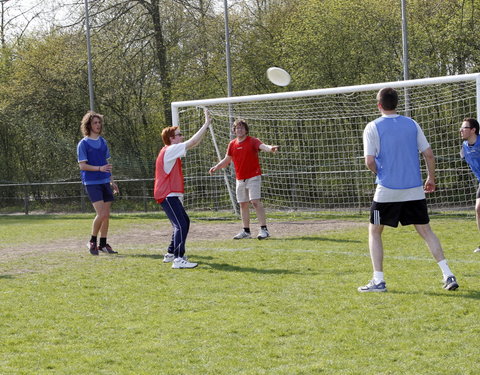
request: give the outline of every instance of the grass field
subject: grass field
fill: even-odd
[[[441,240],[451,267],[458,277],[459,291],[449,292],[442,289],[441,272],[412,227],[385,230],[385,270],[389,292],[360,294],[356,289],[371,278],[371,266],[368,254],[366,225],[273,238],[267,240],[193,239],[187,245],[189,258],[200,263],[195,270],[173,270],[161,261],[167,238],[148,238],[149,230],[170,225],[160,214],[142,215],[113,215],[111,223],[111,239],[120,255],[91,257],[85,247],[93,215],[0,216],[0,374],[332,374],[480,374],[479,347],[480,255],[471,252],[480,243],[473,217],[434,218],[431,225]],[[235,218],[203,219],[193,216],[192,226],[198,228],[232,222]],[[114,243],[116,236],[127,236],[133,229],[140,230],[145,241]],[[349,216],[340,220],[366,224],[366,216]],[[275,228],[275,221],[286,218],[274,217],[269,227]]]

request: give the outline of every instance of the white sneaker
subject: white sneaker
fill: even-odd
[[[163,261],[163,263],[169,263],[173,261],[175,259],[174,254],[168,253],[167,252],[164,256]]]
[[[265,239],[269,237],[270,237],[269,233],[267,229],[262,229],[262,227],[259,231],[257,238],[258,239],[260,240]]]
[[[243,230],[233,237],[233,239],[250,239],[251,237],[251,233],[247,233],[247,232]]]
[[[480,247],[477,248],[472,252],[476,253],[480,253]]]
[[[174,269],[180,269],[193,268],[197,267],[198,264],[197,263],[189,262],[186,260],[182,258],[175,258],[173,262],[172,267]]]

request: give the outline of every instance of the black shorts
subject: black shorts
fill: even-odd
[[[418,200],[401,202],[381,203],[373,201],[371,208],[370,223],[381,225],[386,225],[392,227],[398,227],[399,222],[404,226],[414,224],[429,224],[429,218],[426,199]]]
[[[99,201],[109,202],[114,201],[114,197],[113,192],[109,183],[104,183],[106,184],[101,184],[85,185],[85,189],[89,198],[92,203]]]

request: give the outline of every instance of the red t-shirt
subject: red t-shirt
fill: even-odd
[[[248,136],[240,143],[236,138],[228,144],[227,155],[231,157],[234,164],[236,175],[236,179],[241,180],[250,178],[261,175],[261,171],[258,156],[259,148],[262,143],[259,139]]]

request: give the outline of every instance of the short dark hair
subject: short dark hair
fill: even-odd
[[[380,103],[383,109],[388,111],[393,110],[395,110],[398,104],[398,94],[396,90],[390,87],[388,87],[380,90],[377,95],[377,102]]]
[[[462,121],[468,123],[470,127],[475,129],[475,134],[478,135],[479,135],[479,130],[480,128],[479,123],[476,119],[472,118],[466,118]]]
[[[238,119],[234,122],[233,126],[233,130],[234,132],[237,126],[241,126],[245,128],[247,135],[249,132],[249,127],[246,121],[242,119]]]

